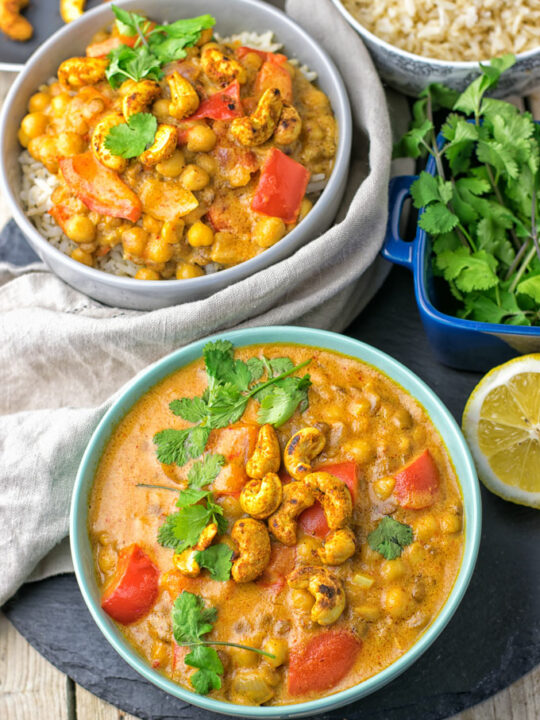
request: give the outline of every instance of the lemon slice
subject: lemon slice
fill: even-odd
[[[540,509],[540,354],[532,354],[516,358],[491,370],[479,383],[473,391],[465,407],[463,417],[463,430],[473,455],[480,478],[489,490],[506,500]]]

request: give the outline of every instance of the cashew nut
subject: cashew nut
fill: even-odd
[[[302,127],[302,123],[300,115],[293,105],[283,101],[283,107],[280,118],[273,137],[276,143],[282,145],[290,144],[296,141],[300,134]]]
[[[78,89],[86,85],[92,85],[97,83],[105,78],[105,71],[109,62],[107,58],[77,57],[73,57],[62,62],[58,69],[58,79],[63,86],[69,89]]]
[[[178,120],[191,115],[196,111],[199,106],[200,101],[197,92],[190,82],[176,71],[167,76],[167,81],[171,95],[171,101],[169,107],[169,114]]]
[[[294,589],[306,589],[315,597],[315,602],[311,610],[311,617],[312,621],[324,626],[334,623],[340,616],[345,608],[346,598],[343,586],[337,575],[326,568],[313,566],[301,566],[293,571],[288,577],[288,585]]]
[[[243,85],[247,80],[247,74],[245,69],[238,61],[221,51],[216,44],[210,43],[203,47],[201,55],[201,66],[205,74],[218,84],[228,84],[235,80]]]
[[[83,15],[86,0],[60,0],[60,14],[64,22],[67,23],[71,22],[79,17]]]
[[[291,437],[286,446],[284,453],[284,461],[285,467],[290,476],[297,480],[301,480],[308,474],[312,472],[311,461],[322,452],[326,443],[326,439],[323,433],[318,429],[314,427],[308,427],[300,430]]]
[[[132,83],[125,88],[128,92],[124,95],[122,103],[122,108],[124,116],[127,122],[128,118],[137,113],[146,111],[151,103],[160,96],[161,92],[160,85],[155,81],[146,79],[138,82]],[[126,81],[125,85],[131,81]]]
[[[280,507],[268,520],[269,529],[276,538],[285,545],[292,546],[296,544],[296,519],[298,515],[314,503],[315,498],[309,487],[303,483],[299,482],[291,482],[283,487],[283,499]]]
[[[231,537],[237,545],[239,555],[233,563],[232,570],[232,577],[238,583],[250,582],[260,576],[270,561],[271,548],[269,535],[266,526],[260,521],[250,518],[243,518],[236,521],[231,532]]]
[[[315,497],[321,504],[330,530],[334,530],[342,528],[351,523],[352,515],[352,500],[350,492],[345,483],[340,479],[326,472],[316,472],[308,474],[304,478],[304,482],[312,491]]]
[[[187,549],[180,553],[173,556],[173,563],[178,570],[184,575],[191,577],[197,577],[200,573],[201,568],[195,559],[196,552],[201,551],[209,547],[217,533],[218,528],[216,523],[209,523],[201,533],[197,544],[193,547]]]
[[[164,124],[160,124],[155,134],[154,141],[150,147],[139,156],[140,162],[147,167],[151,167],[170,158],[176,149],[177,141],[177,129],[173,126]]]
[[[33,33],[33,28],[29,21],[20,14],[20,10],[24,8],[28,5],[28,0],[0,0],[0,30],[6,34],[11,39],[15,41],[25,41],[31,38]]]
[[[256,108],[250,116],[237,118],[232,121],[230,128],[231,135],[244,146],[254,146],[259,145],[265,142],[272,136],[279,120],[282,108],[281,92],[276,88],[267,88],[259,100]]]
[[[325,539],[322,548],[319,548],[318,553],[323,562],[328,565],[338,565],[342,564],[354,554],[356,550],[356,542],[354,533],[350,528],[346,527],[330,532]]]
[[[248,461],[246,465],[246,471],[249,477],[258,479],[262,479],[268,473],[274,473],[278,472],[281,462],[279,442],[275,431],[271,425],[265,424],[260,428],[254,453]]]
[[[257,519],[263,519],[269,516],[277,510],[282,500],[282,485],[279,477],[276,473],[269,472],[261,479],[254,479],[249,481],[243,488],[240,497],[240,503],[243,510],[248,514]]]
[[[95,127],[91,139],[91,147],[94,154],[99,161],[107,167],[118,172],[122,172],[127,168],[128,161],[122,157],[112,154],[106,147],[105,142],[108,134],[111,128],[125,122],[123,115],[118,112],[108,113]]]

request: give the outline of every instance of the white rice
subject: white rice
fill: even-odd
[[[41,162],[32,158],[25,149],[18,158],[22,169],[22,187],[20,196],[27,215],[44,238],[60,251],[69,256],[78,245],[68,238],[49,212],[52,206],[51,195],[60,182],[56,176],[49,172]],[[118,243],[106,256],[95,258],[95,267],[105,272],[116,275],[134,277],[140,266],[124,257],[122,244]],[[244,32],[222,39],[216,32],[216,36],[220,42],[237,43],[267,52],[277,52],[282,48],[282,44],[273,41],[273,31],[268,31],[264,33]],[[307,189],[308,194],[321,192],[326,184],[325,175],[320,173],[312,176]],[[292,59],[290,63],[297,66],[311,83],[318,75],[304,65],[300,66],[298,60]],[[217,272],[223,267],[216,263],[209,263],[203,268],[208,275]],[[56,82],[56,78],[50,78],[49,83]]]

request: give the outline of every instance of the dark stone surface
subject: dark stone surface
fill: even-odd
[[[442,720],[479,702],[512,683],[540,662],[540,516],[536,511],[506,503],[482,489],[483,509],[483,533],[478,564],[463,602],[442,635],[412,668],[382,690],[355,704],[321,716],[322,720]],[[122,709],[146,720],[204,720],[216,716],[172,698],[141,679],[109,646],[93,622],[84,604],[72,574],[24,586],[4,608],[6,615],[15,626],[46,658],[84,687]],[[480,375],[450,369],[436,363],[427,343],[415,305],[411,278],[405,270],[395,268],[374,300],[346,332],[387,352],[411,368],[435,390],[459,421],[466,398],[478,380]],[[11,229],[9,242],[2,243],[6,235],[0,236],[0,256],[18,262],[30,260],[23,250],[23,240]]]

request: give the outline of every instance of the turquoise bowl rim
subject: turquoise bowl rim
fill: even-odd
[[[436,639],[448,623],[463,597],[473,572],[479,548],[481,528],[481,505],[479,485],[473,460],[459,427],[448,410],[431,389],[410,370],[387,354],[359,340],[328,331],[290,326],[273,326],[223,332],[193,343],[166,356],[141,372],[127,385],[104,416],[91,437],[78,471],[72,497],[70,524],[71,549],[75,571],[80,590],[94,620],[106,638],[125,661],[146,679],[164,691],[184,701],[213,712],[239,717],[268,718],[307,717],[351,703],[381,688],[409,668]],[[320,699],[291,705],[271,706],[240,706],[198,695],[169,680],[152,668],[130,647],[112,621],[100,607],[98,587],[95,579],[87,526],[88,499],[98,462],[113,430],[140,397],[157,383],[181,367],[201,357],[204,343],[217,339],[228,339],[236,346],[279,342],[305,345],[331,350],[360,359],[386,374],[414,397],[424,408],[442,437],[454,465],[463,495],[465,519],[465,547],[461,567],[449,597],[437,617],[408,651],[385,669],[355,686]]]

